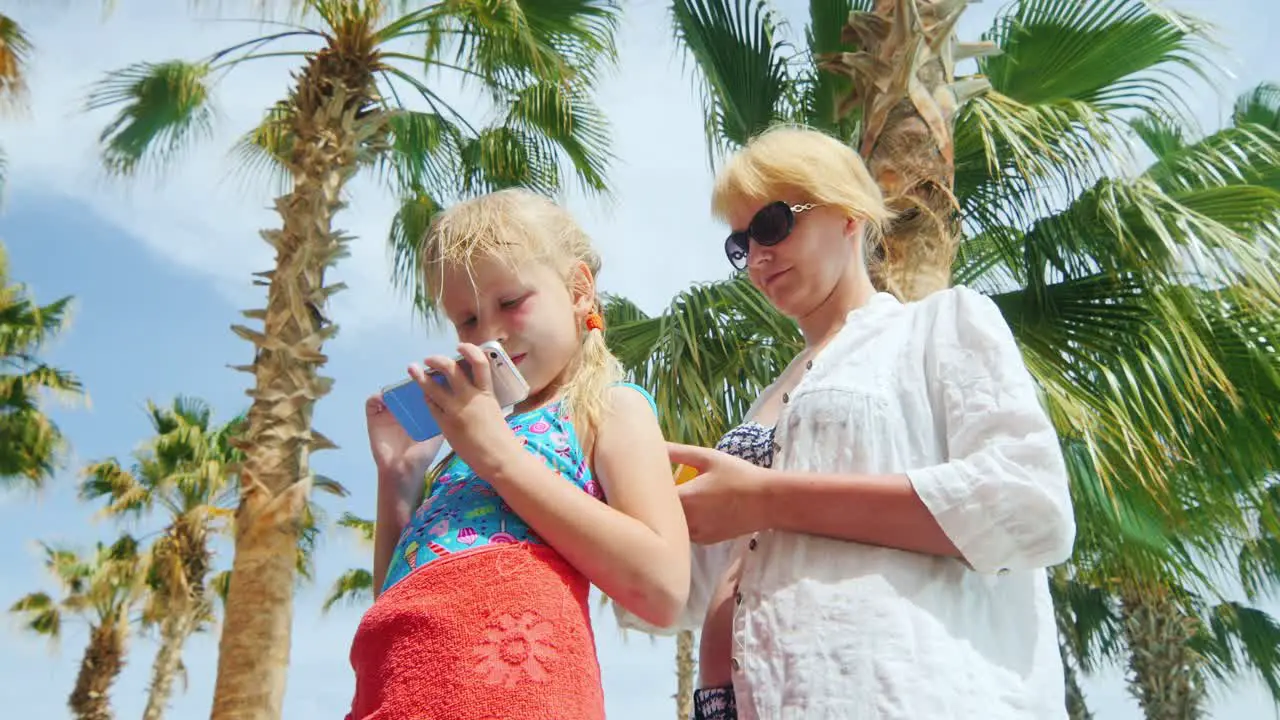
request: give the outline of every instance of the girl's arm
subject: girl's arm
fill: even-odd
[[[425,491],[424,477],[443,444],[443,438],[439,436],[427,441],[422,453],[426,464],[419,463],[409,471],[399,475],[384,475],[380,473],[377,479],[377,503],[375,525],[373,575],[373,594],[375,599],[380,595],[394,550],[415,509],[421,505]]]
[[[939,297],[926,369],[930,398],[949,460],[897,475],[845,475],[774,471],[751,485],[749,505],[757,528],[807,533],[936,555],[960,557],[976,571],[992,573],[1007,569],[1046,567],[1065,561],[1071,555],[1075,530],[1066,469],[1057,434],[1039,401],[1037,390],[1008,327],[996,306],[986,297],[962,287]]]
[[[539,458],[519,448],[496,459],[493,471],[484,476],[514,511],[605,594],[646,622],[662,628],[674,623],[685,606],[689,590],[690,568],[689,538],[684,516],[676,493],[662,433],[647,398],[631,388],[620,386],[609,389],[611,407],[594,436],[593,469],[609,500],[607,505],[562,479]]]

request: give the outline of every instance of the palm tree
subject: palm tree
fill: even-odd
[[[212,124],[212,84],[229,70],[257,57],[300,57],[291,92],[241,146],[254,157],[278,163],[288,175],[289,190],[274,202],[282,225],[261,234],[276,252],[275,267],[260,275],[267,288],[266,309],[246,311],[263,329],[235,326],[234,331],[256,347],[253,362],[240,368],[255,377],[242,445],[244,451],[233,571],[220,646],[213,718],[275,718],[281,713],[290,640],[294,549],[310,484],[309,453],[334,446],[310,426],[315,401],[327,393],[332,381],[319,375],[323,344],[337,329],[325,313],[327,298],[342,287],[325,283],[325,271],[344,254],[349,237],[333,227],[347,181],[362,167],[372,166],[410,201],[398,227],[416,243],[419,225],[444,203],[460,195],[517,184],[548,190],[560,187],[562,164],[590,191],[605,191],[607,131],[588,99],[596,71],[612,58],[618,5],[610,0],[487,2],[461,0],[431,3],[372,0],[299,0],[304,22],[223,50],[197,62],[140,63],[110,74],[90,97],[89,108],[122,106],[102,136],[107,167],[128,174],[150,161],[167,159]],[[418,69],[449,73],[491,99],[495,122],[473,123],[419,78]],[[264,51],[266,44],[288,40],[315,42],[315,49]],[[410,110],[400,103],[401,90],[420,96],[427,110]],[[413,263],[414,243],[400,245],[400,260]]]
[[[1179,129],[1176,68],[1207,73],[1204,37],[1196,21],[1131,0],[1066,3],[1050,0],[1020,0],[1003,9],[988,36],[978,43],[957,43],[951,33],[963,3],[901,0],[810,3],[811,21],[800,51],[781,38],[783,23],[767,3],[726,0],[677,0],[672,4],[677,33],[693,58],[707,104],[707,134],[712,160],[776,122],[802,121],[858,146],[899,216],[873,274],[878,286],[910,301],[955,281],[988,292],[1009,320],[1068,452],[1080,532],[1073,571],[1086,589],[1118,568],[1142,570],[1127,587],[1105,586],[1101,592],[1124,600],[1122,621],[1172,611],[1154,606],[1196,574],[1190,551],[1214,553],[1213,531],[1241,526],[1267,475],[1280,465],[1280,447],[1271,413],[1244,400],[1274,397],[1280,363],[1273,349],[1280,288],[1268,265],[1277,250],[1280,195],[1274,182],[1280,149],[1273,127],[1251,118],[1157,160],[1136,177],[1126,143],[1139,136],[1126,121],[1139,115]],[[640,376],[689,424],[708,431],[726,426],[798,347],[796,331],[738,278],[689,289],[660,318],[642,318],[610,328],[620,356],[651,359]],[[975,57],[980,75],[955,80],[954,62]],[[1130,653],[1141,654],[1147,641],[1129,622]]]
[[[72,397],[83,395],[81,383],[74,375],[49,365],[39,359],[40,350],[67,326],[71,297],[65,297],[43,306],[33,301],[24,285],[9,281],[7,253],[0,244],[0,439],[0,485],[9,486],[19,482],[39,489],[55,469],[64,441],[59,429],[40,408],[41,392],[48,391]]]
[[[61,588],[61,598],[55,599],[44,591],[26,595],[11,606],[10,611],[23,617],[27,629],[56,641],[60,639],[64,621],[69,617],[79,617],[88,623],[89,640],[69,702],[73,716],[79,720],[111,720],[110,689],[123,667],[131,612],[142,599],[148,559],[131,536],[124,536],[110,545],[99,542],[91,556],[82,557],[73,551],[42,544],[46,564]]]
[[[181,653],[189,636],[213,622],[215,613],[210,585],[215,583],[212,542],[217,535],[231,534],[238,491],[235,469],[244,455],[232,446],[245,421],[241,416],[222,426],[213,425],[211,408],[199,399],[178,396],[169,407],[160,407],[148,401],[147,412],[155,435],[134,454],[134,465],[127,470],[114,457],[87,465],[79,495],[86,500],[106,499],[105,515],[126,520],[145,517],[159,509],[166,517],[166,525],[151,547],[150,592],[143,617],[146,623],[158,626],[160,644],[153,666],[144,720],[161,719],[182,666]],[[309,578],[314,538],[319,526],[311,508],[304,533],[311,541],[298,545],[299,574]],[[328,478],[317,477],[314,487],[344,497],[347,490]]]

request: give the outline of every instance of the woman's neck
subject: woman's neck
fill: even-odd
[[[842,328],[849,313],[865,305],[876,293],[865,270],[849,273],[838,282],[829,296],[812,311],[796,320],[805,341],[806,352],[816,352]]]

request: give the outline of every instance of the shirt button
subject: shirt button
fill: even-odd
[[[740,660],[736,657],[731,657],[731,667],[734,672],[738,672],[740,669]]]
[[[999,576],[1004,576],[1008,574],[1010,572],[1008,568],[1000,568],[997,572],[998,577]]]
[[[757,548],[758,542],[757,538],[753,537],[749,542],[749,549],[753,551]]]
[[[814,361],[810,360],[806,362],[806,370],[811,370],[813,366],[813,362]]]
[[[789,395],[788,393],[784,393],[782,397],[782,403],[785,404],[789,403]]]

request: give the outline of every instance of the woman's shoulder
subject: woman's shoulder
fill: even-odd
[[[1001,309],[990,296],[963,285],[957,285],[934,293],[909,305],[913,308],[917,327],[934,339],[1004,336],[1010,334],[1010,327]]]

